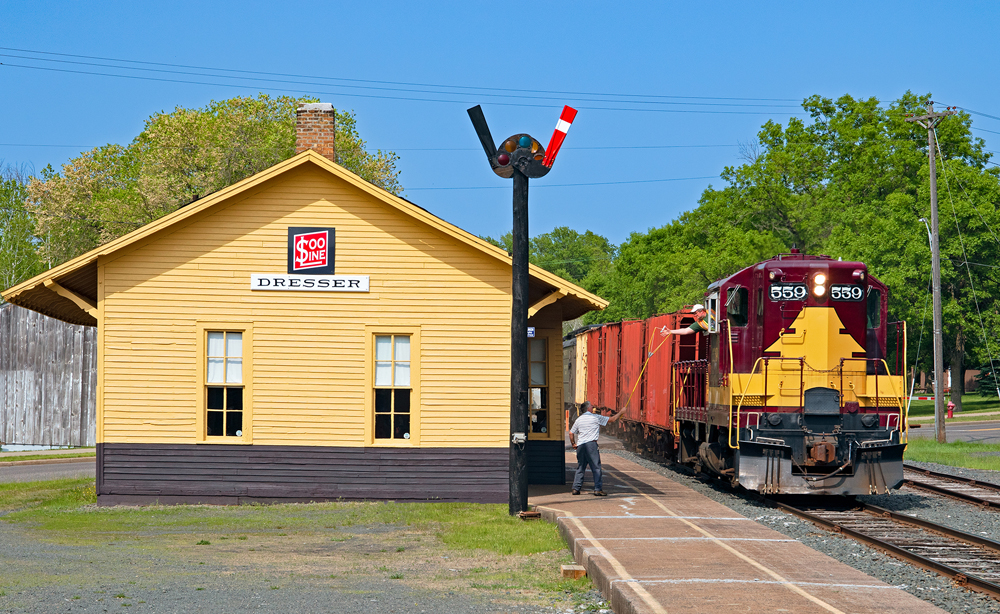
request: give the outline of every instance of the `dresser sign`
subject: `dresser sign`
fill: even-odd
[[[352,292],[369,292],[369,275],[314,275],[292,274],[251,274],[251,290],[290,291]]]

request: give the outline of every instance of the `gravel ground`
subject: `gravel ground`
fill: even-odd
[[[206,534],[161,533],[155,528],[146,533],[97,534],[75,539],[33,530],[30,525],[0,523],[0,613],[32,614],[125,612],[196,613],[277,612],[367,614],[399,613],[514,614],[555,614],[610,611],[596,589],[583,595],[529,594],[490,586],[497,581],[485,575],[478,589],[469,577],[470,568],[486,562],[474,553],[447,551],[421,534],[409,542],[401,527],[356,525],[299,536],[274,533],[235,537],[205,529]],[[200,537],[211,537],[204,547],[192,543]],[[404,553],[385,546],[405,543]]]
[[[753,499],[729,492],[722,488],[623,450],[601,450],[605,454],[615,454],[685,485],[743,515],[805,544],[812,548],[891,585],[898,587],[953,614],[995,614],[1000,612],[1000,602],[983,595],[957,587],[945,578],[909,565],[853,540],[820,529],[814,525]],[[972,506],[912,489],[905,488],[893,494],[858,498],[864,501],[893,510],[942,523],[957,529],[985,536],[1000,542],[1000,512],[980,510]],[[935,470],[1000,484],[1000,472],[970,470],[925,463],[914,463]]]

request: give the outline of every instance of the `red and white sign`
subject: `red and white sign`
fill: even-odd
[[[551,167],[558,152],[577,114],[577,110],[565,105],[562,113],[551,138],[544,157],[542,164],[547,167]]]
[[[293,240],[294,257],[292,270],[296,271],[329,266],[329,247],[330,243],[328,230],[294,235]]]

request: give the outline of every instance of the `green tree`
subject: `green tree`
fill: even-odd
[[[755,141],[742,147],[743,164],[722,169],[723,188],[708,187],[696,207],[667,226],[632,235],[619,249],[610,271],[591,289],[612,303],[604,313],[588,316],[595,319],[641,318],[698,301],[709,283],[797,245],[803,252],[866,262],[871,272],[890,286],[889,319],[910,322],[909,365],[913,362],[929,284],[930,255],[923,218],[930,218],[926,130],[906,121],[906,113],[922,113],[929,97],[908,93],[886,106],[875,99],[809,97],[802,104],[810,119],[791,118],[786,125],[770,121],[762,126]],[[966,362],[1000,368],[1000,284],[1000,169],[988,167],[989,157],[982,140],[972,137],[970,115],[961,113],[942,122],[937,129],[940,154],[938,174],[946,366],[952,367],[953,381],[961,383]],[[931,368],[929,331],[922,347],[920,369]],[[961,405],[962,386],[953,386],[955,404]]]
[[[14,169],[6,168],[0,175],[0,288],[9,288],[41,272],[44,268],[36,250],[37,241],[34,235],[34,222],[26,206],[27,190],[24,174]]]
[[[64,165],[60,173],[49,167],[29,184],[29,204],[45,240],[41,248],[45,259],[57,264],[135,229],[189,203],[250,176],[294,155],[295,145],[295,111],[300,104],[315,99],[284,96],[273,98],[263,94],[256,98],[242,97],[212,102],[202,109],[177,108],[169,113],[156,113],[147,120],[143,131],[127,146],[110,144],[82,154]],[[395,164],[398,157],[392,152],[369,153],[358,133],[353,113],[337,111],[337,162],[366,180],[395,194],[402,193]]]
[[[616,252],[616,247],[606,238],[588,230],[581,233],[564,226],[533,237],[529,243],[529,262],[576,284],[587,284],[589,280],[599,277],[609,268]],[[485,237],[481,238],[509,252],[513,251],[513,237],[510,231],[497,238]]]
[[[813,96],[802,104],[812,121],[791,119],[785,127],[773,122],[764,124],[743,165],[724,169],[727,188],[706,191],[698,210],[705,218],[764,233],[810,252],[866,262],[871,272],[890,286],[890,320],[920,322],[928,284],[930,256],[922,218],[930,218],[926,130],[905,121],[907,113],[921,113],[929,97],[907,94],[887,106],[873,98],[858,100],[846,95],[835,100]],[[941,122],[937,130],[940,152],[938,174],[946,362],[953,370],[953,381],[961,382],[967,353],[978,363],[1000,348],[987,348],[998,332],[995,269],[991,268],[1000,255],[1000,225],[997,169],[985,168],[989,158],[982,141],[971,136],[971,118],[964,113]],[[960,406],[961,385],[953,386],[954,401]],[[927,368],[931,357],[925,346],[921,366]],[[916,344],[911,342],[911,365]]]

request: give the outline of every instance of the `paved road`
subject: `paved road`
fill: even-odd
[[[76,477],[95,477],[96,469],[96,462],[94,458],[85,458],[78,462],[43,464],[22,464],[11,466],[0,466],[0,483],[36,481]]]
[[[959,441],[994,444],[1000,444],[1000,421],[991,421],[989,422],[978,422],[972,423],[956,422],[946,423],[947,440],[950,442]],[[910,430],[910,437],[916,437],[933,438],[935,432],[933,423],[926,423],[920,428]]]

